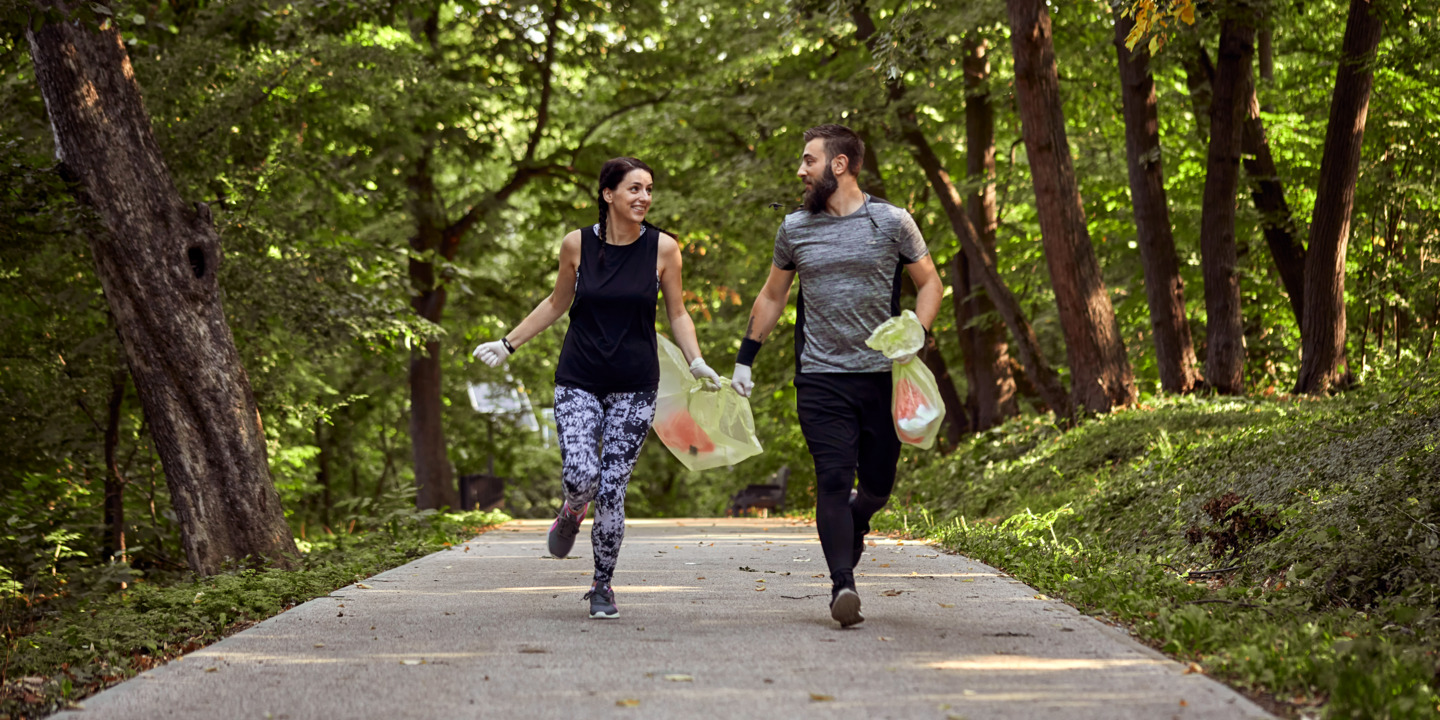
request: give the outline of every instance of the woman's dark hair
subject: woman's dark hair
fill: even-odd
[[[597,193],[599,224],[600,253],[598,259],[603,264],[608,227],[609,204],[604,198],[604,189],[615,190],[629,173],[634,170],[644,170],[654,176],[654,171],[641,160],[631,157],[618,157],[608,161],[602,166],[599,176]],[[645,220],[642,225],[673,235]]]

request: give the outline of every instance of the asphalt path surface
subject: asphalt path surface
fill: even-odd
[[[545,521],[515,521],[465,543],[336,591],[87,699],[81,709],[56,716],[68,720],[131,718],[355,719],[516,718],[1056,718],[1262,718],[1268,714],[1227,687],[1130,639],[1127,635],[980,563],[918,542],[873,537],[856,571],[866,622],[843,630],[829,617],[826,569],[812,523],[779,519],[630,520],[615,579],[619,619],[591,620],[583,599],[592,571],[586,522],[570,559],[547,558]]]

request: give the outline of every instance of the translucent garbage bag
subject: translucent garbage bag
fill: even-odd
[[[936,379],[925,364],[916,359],[904,364],[892,363],[892,414],[897,435],[901,442],[928,449],[933,446],[945,416],[945,410]],[[924,329],[913,311],[905,310],[900,316],[891,318],[874,329],[865,344],[892,359],[910,353],[918,352],[924,345]]]
[[[701,470],[736,464],[763,451],[756,435],[752,413],[747,399],[740,396],[730,387],[728,379],[722,379],[720,389],[711,389],[691,375],[683,354],[673,343],[663,336],[659,336],[660,379],[654,428],[662,443],[690,470]]]

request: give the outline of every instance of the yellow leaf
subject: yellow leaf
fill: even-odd
[[[616,705],[620,707],[635,707],[639,706],[640,702],[638,699],[623,699],[617,701]]]
[[[664,676],[665,680],[673,682],[693,682],[693,678],[691,675],[683,674],[669,674]]]
[[[1180,9],[1177,14],[1180,20],[1188,25],[1193,25],[1195,21],[1195,9],[1192,0],[1181,0],[1180,5]]]
[[[833,696],[824,694],[810,693],[810,699],[814,702],[828,702],[834,700]]]
[[[945,608],[954,608],[955,606],[954,604],[940,603],[938,603],[940,607]]]
[[[1163,44],[1163,36],[1157,35],[1151,38],[1148,47],[1149,53],[1153,56],[1158,53]]]

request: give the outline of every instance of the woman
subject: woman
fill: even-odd
[[[652,200],[653,178],[650,168],[635,158],[614,158],[603,165],[599,179],[599,221],[594,226],[571,232],[563,239],[555,288],[518,326],[499,340],[479,345],[473,354],[493,368],[501,364],[518,348],[555,322],[569,308],[570,321],[556,372],[555,413],[561,449],[564,502],[548,536],[549,552],[558,559],[568,556],[592,499],[597,504],[591,535],[595,565],[594,582],[588,594],[591,618],[618,618],[611,582],[624,531],[624,498],[630,475],[654,417],[659,370],[655,320],[658,289],[663,291],[670,328],[695,377],[718,386],[720,378],[702,359],[693,322],[682,302],[681,255],[676,239],[644,221]]]

